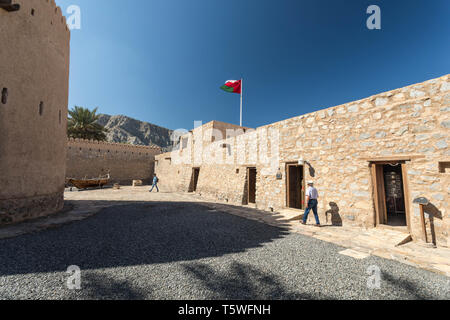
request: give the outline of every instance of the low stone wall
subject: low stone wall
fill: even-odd
[[[75,139],[69,139],[68,143],[67,166],[66,177],[79,179],[84,178],[93,178],[105,175],[109,173],[111,177],[111,183],[119,183],[125,185],[131,185],[133,180],[141,180],[146,184],[150,183],[154,172],[154,165],[155,155],[162,153],[159,147],[148,146],[140,146]]]

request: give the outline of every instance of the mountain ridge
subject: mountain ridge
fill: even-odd
[[[155,145],[162,148],[163,151],[170,151],[172,144],[171,135],[172,137],[173,130],[169,129],[147,122],[142,121],[123,115],[116,115],[100,114],[97,123],[109,130],[106,134],[108,142],[123,143],[146,146],[151,145]]]

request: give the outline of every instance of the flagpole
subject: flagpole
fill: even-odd
[[[243,124],[243,114],[242,116],[243,110],[243,80],[241,77],[241,93],[240,110],[240,125],[242,128]]]

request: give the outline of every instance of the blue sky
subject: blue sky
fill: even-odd
[[[192,129],[194,120],[217,120],[239,124],[239,95],[222,92],[219,88],[226,80],[244,78],[244,126],[256,127],[430,79],[450,73],[450,0],[391,0],[387,1],[363,0],[150,0],[55,0],[65,11],[70,4],[78,5],[81,9],[81,30],[73,30],[71,41],[70,108],[76,105],[92,108],[98,106],[101,113],[121,114],[173,129]],[[367,7],[373,4],[381,6],[382,30],[367,30]]]

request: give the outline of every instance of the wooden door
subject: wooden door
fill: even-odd
[[[303,209],[304,199],[303,201],[302,196],[304,191],[303,166],[293,165],[287,165],[287,206],[290,208],[299,209]]]
[[[387,218],[386,197],[385,186],[383,168],[383,164],[378,164],[372,163],[371,168],[374,192],[375,216],[375,224],[378,225],[387,223]]]
[[[248,185],[248,202],[253,204],[256,203],[256,184],[257,172],[256,168],[249,168],[247,169]]]

